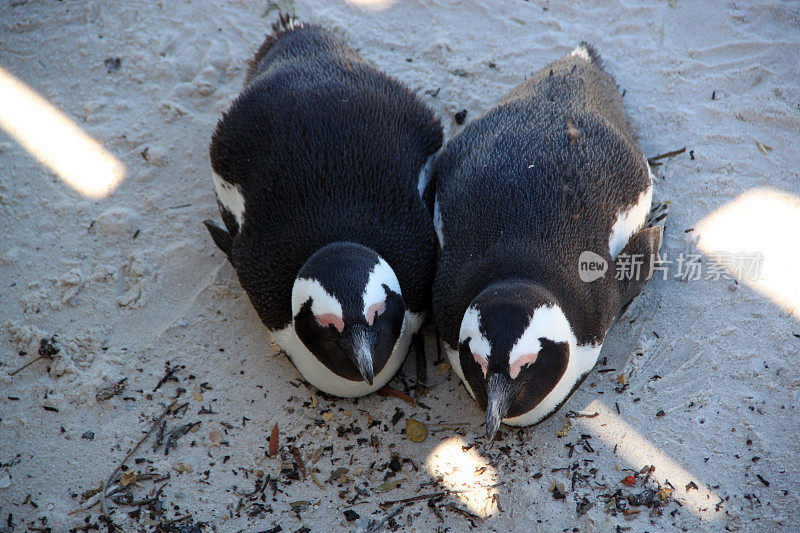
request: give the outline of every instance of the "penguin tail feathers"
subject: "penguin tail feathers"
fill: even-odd
[[[282,34],[303,26],[303,24],[294,13],[279,13],[277,21],[272,24],[273,35],[276,39]]]
[[[268,34],[253,58],[248,62],[248,70],[245,79],[245,86],[247,86],[258,73],[261,61],[281,36],[294,30],[305,26],[294,13],[278,13],[278,20],[272,24],[272,33]]]
[[[602,59],[596,48],[591,44],[585,41],[581,41],[578,47],[573,50],[570,55],[582,58],[600,68],[603,68]]]
[[[207,219],[203,221],[203,222],[217,247],[225,254],[229,261],[231,261],[231,259],[233,240],[229,232],[223,228],[213,220]]]
[[[646,227],[652,227],[657,225],[661,222],[667,217],[668,213],[668,203],[662,203],[654,206],[651,209],[646,222]]]

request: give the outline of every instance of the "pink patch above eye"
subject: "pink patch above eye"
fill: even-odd
[[[485,358],[473,352],[473,357],[475,361],[479,364],[482,370],[484,377],[486,377],[488,370],[488,363]]]
[[[385,300],[380,302],[370,305],[367,310],[366,315],[367,323],[372,326],[376,317],[380,315],[385,309]]]
[[[529,353],[524,355],[517,358],[510,366],[509,370],[509,374],[512,379],[516,378],[519,374],[523,366],[534,363],[537,359],[538,355],[537,353]]]
[[[341,333],[344,328],[344,323],[342,318],[332,313],[328,313],[320,315],[314,315],[319,324],[325,327],[333,326]]]

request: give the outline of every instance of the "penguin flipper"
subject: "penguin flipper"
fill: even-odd
[[[651,227],[656,225],[667,217],[668,213],[669,205],[665,202],[653,206],[651,209],[645,224],[646,226]]]
[[[621,279],[618,280],[621,306],[623,308],[633,300],[642,290],[645,284],[652,276],[654,265],[659,262],[658,252],[662,238],[662,229],[659,225],[645,228],[634,234],[615,260],[616,271]]]
[[[210,219],[203,220],[203,222],[210,234],[212,239],[217,246],[227,257],[229,261],[231,261],[233,240],[229,232],[214,221]]]

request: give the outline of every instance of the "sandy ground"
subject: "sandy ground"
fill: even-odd
[[[430,362],[430,392],[416,407],[396,398],[331,399],[314,393],[272,343],[228,266],[200,223],[217,216],[206,146],[218,116],[242,86],[244,67],[276,13],[270,2],[13,2],[0,3],[0,73],[7,89],[15,78],[59,110],[25,122],[40,142],[38,150],[12,132],[8,118],[28,93],[6,93],[0,105],[0,326],[0,532],[99,527],[104,530],[235,531],[399,528],[405,531],[461,530],[578,531],[703,529],[790,530],[800,528],[798,485],[800,393],[798,290],[790,275],[757,283],[727,279],[654,279],[609,336],[595,372],[557,415],[534,429],[502,429],[502,442],[485,447],[480,414],[446,364]],[[671,202],[664,249],[668,257],[695,250],[697,242],[736,226],[751,237],[751,253],[766,241],[765,272],[776,265],[793,272],[800,193],[798,143],[800,136],[800,8],[796,2],[612,1],[561,4],[539,1],[477,2],[381,2],[368,9],[343,2],[296,2],[299,16],[336,30],[369,59],[410,85],[439,113],[449,134],[455,132],[454,114],[465,108],[474,119],[531,72],[585,40],[595,43],[621,87],[648,157],[686,146],[686,153],[659,161],[655,200]],[[111,195],[86,196],[40,162],[67,142],[52,121],[64,116],[113,155],[124,167],[124,178]],[[110,519],[101,518],[97,490],[173,401],[174,408],[126,463],[118,494],[106,501]],[[11,373],[37,356],[41,339],[56,335],[57,356]],[[428,426],[424,442],[411,442],[404,429],[410,417]],[[82,151],[68,148],[79,179],[93,179]],[[412,360],[392,386],[401,390],[414,381]],[[381,507],[382,502],[441,492],[438,498]],[[279,431],[277,456],[267,457],[274,425]],[[713,238],[701,259],[707,269]],[[569,411],[597,417],[568,419]]]

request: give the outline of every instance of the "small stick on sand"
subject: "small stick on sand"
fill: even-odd
[[[566,415],[567,418],[594,418],[598,416],[599,416],[599,412],[589,413],[585,413],[572,411],[568,411]]]
[[[42,359],[49,358],[44,356],[39,356],[21,367],[13,371],[8,374],[9,376],[13,376],[38,361]]]
[[[57,342],[58,336],[54,334],[49,340],[46,338],[42,338],[38,350],[39,357],[36,358],[9,374],[9,376],[13,376],[38,361],[42,359],[52,360],[61,350],[53,345]]]
[[[313,469],[309,468],[308,471],[309,474],[314,483],[319,487],[324,489],[324,487],[316,478],[314,474]]]
[[[388,501],[380,503],[379,506],[382,508],[388,507],[397,504],[405,504],[432,499],[442,496],[445,496],[449,494],[449,491],[441,491],[439,492],[415,496],[401,499],[397,500]]]
[[[397,515],[409,504],[405,504],[400,504],[397,509],[387,516],[381,521],[368,528],[366,533],[375,533],[381,530],[384,524]]]
[[[402,400],[408,403],[413,406],[416,406],[416,401],[412,397],[407,394],[403,392],[388,386],[386,386],[376,391],[380,396],[389,397],[394,397]]]
[[[109,516],[107,510],[105,502],[108,497],[109,497],[108,490],[114,479],[121,469],[123,464],[131,458],[131,457],[148,438],[177,403],[177,397],[155,421],[151,426],[147,433],[137,443],[117,466],[108,478],[103,487],[103,495],[100,501],[103,516]]]
[[[683,148],[662,154],[649,158],[648,159],[648,163],[652,164],[652,163],[661,159],[672,157],[685,153],[687,148],[683,146]]]
[[[389,501],[378,503],[379,507],[384,508],[396,504],[407,504],[425,500],[437,498],[441,496],[446,496],[452,494],[460,494],[480,491],[495,488],[504,484],[504,482],[499,482],[493,484],[455,490],[448,490],[405,498],[403,499]]]

